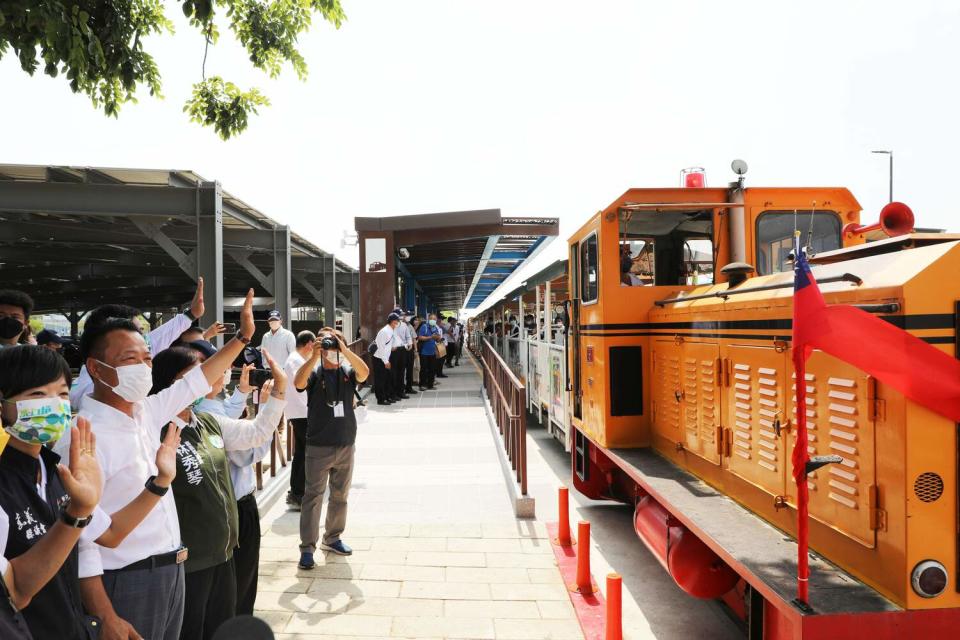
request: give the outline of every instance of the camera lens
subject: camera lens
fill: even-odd
[[[326,350],[338,350],[338,344],[336,340],[332,338],[328,337],[324,337],[321,341],[321,347]]]

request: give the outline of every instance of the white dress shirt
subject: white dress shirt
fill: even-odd
[[[215,418],[221,427],[226,456],[230,465],[230,475],[234,490],[234,494],[237,500],[251,494],[256,488],[256,483],[253,465],[264,458],[270,452],[274,431],[283,413],[286,401],[271,397],[266,404],[261,407],[260,411],[254,420],[239,420],[217,411],[205,411],[200,404],[194,412],[206,412]]]
[[[306,363],[306,359],[298,352],[294,351],[287,359],[284,365],[284,369],[287,376],[287,383],[286,396],[287,400],[286,415],[286,419],[301,419],[306,418],[308,414],[307,407],[307,395],[306,391],[297,391],[294,383],[296,376],[298,370]]]
[[[160,432],[172,419],[195,399],[210,392],[210,387],[200,367],[196,367],[168,388],[135,405],[132,418],[88,395],[79,414],[87,418],[97,438],[96,457],[102,469],[104,484],[100,505],[106,513],[114,513],[125,506],[141,493],[148,478],[158,474],[155,460],[161,441]],[[142,559],[176,550],[182,544],[173,493],[169,491],[119,546],[113,549],[81,544],[79,556],[81,578],[99,575],[104,570],[119,569]],[[69,432],[54,447],[67,464],[69,458]]]
[[[389,363],[391,353],[395,338],[395,331],[388,323],[381,328],[377,335],[375,340],[377,348],[375,353],[375,357],[381,360],[386,364]]]
[[[181,313],[149,332],[145,337],[152,356],[169,347],[187,329],[191,326],[192,322],[189,317]],[[94,382],[83,364],[70,392],[71,406],[75,412],[80,410],[85,397],[93,392]]]
[[[292,332],[280,326],[276,334],[268,330],[263,336],[261,342],[261,351],[267,351],[274,360],[282,366],[286,361],[290,354],[296,351],[296,338]],[[269,364],[264,357],[264,366],[269,369]]]
[[[9,566],[9,563],[5,556],[5,552],[9,529],[9,519],[4,510],[0,507],[0,578],[2,578],[6,573]]]
[[[412,345],[413,341],[412,334],[412,330],[406,322],[400,321],[395,330],[395,334],[394,347],[399,347],[406,348]]]

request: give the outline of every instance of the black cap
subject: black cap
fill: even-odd
[[[398,314],[394,312],[393,312],[388,315],[387,320],[388,323],[394,321],[399,321],[400,318]]]
[[[186,346],[203,354],[207,358],[209,358],[216,354],[218,350],[213,344],[206,340],[198,340],[187,344]]]
[[[273,310],[268,313],[268,321],[273,320],[281,320],[282,318],[281,314],[279,310]]]
[[[62,345],[64,341],[55,331],[44,329],[38,333],[36,337],[38,345],[53,344],[58,344]]]

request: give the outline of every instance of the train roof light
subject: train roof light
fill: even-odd
[[[706,178],[705,169],[701,167],[692,167],[681,170],[681,187],[686,188],[706,188]]]

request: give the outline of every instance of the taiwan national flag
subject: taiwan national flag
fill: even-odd
[[[796,441],[792,456],[793,474],[797,487],[798,533],[798,600],[808,602],[807,510],[808,494],[806,464],[809,459],[806,420],[805,363],[812,349],[818,349],[854,366],[901,393],[910,400],[956,422],[960,422],[960,361],[907,332],[873,315],[849,305],[827,306],[812,274],[805,254],[795,237],[795,286],[793,302],[793,357],[796,379]]]

